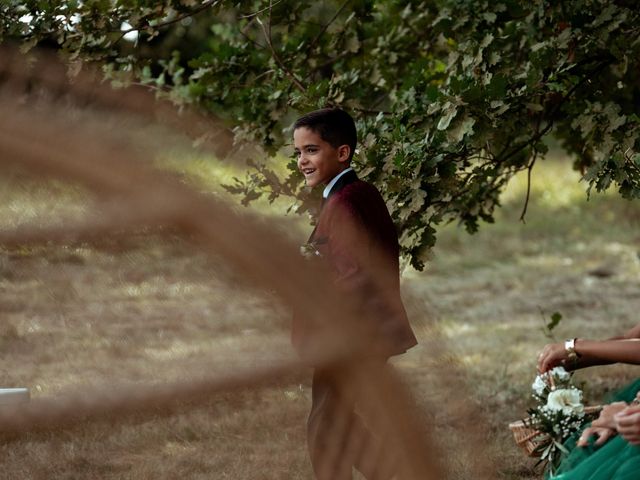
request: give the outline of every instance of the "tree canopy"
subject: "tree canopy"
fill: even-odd
[[[265,158],[252,162],[246,177],[228,187],[248,202],[262,195],[299,197],[298,211],[305,212],[314,208],[292,158],[287,178],[279,178],[272,166],[273,158],[291,143],[291,124],[299,113],[326,106],[339,106],[351,112],[357,120],[361,144],[354,161],[361,176],[379,186],[399,229],[402,251],[416,268],[422,268],[425,251],[435,243],[435,225],[457,218],[473,233],[481,221],[491,221],[503,187],[516,172],[532,169],[547,151],[545,136],[553,134],[576,159],[575,166],[598,192],[615,186],[626,199],[640,197],[640,10],[633,0],[541,0],[325,1],[295,0],[207,1],[185,0],[92,0],[59,2],[11,0],[0,5],[0,42],[18,42],[25,51],[39,45],[58,49],[75,72],[88,62],[101,64],[106,76],[117,84],[142,83],[179,104],[193,104],[227,121],[237,143],[254,142],[264,147]]]

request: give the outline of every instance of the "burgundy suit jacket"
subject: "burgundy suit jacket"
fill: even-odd
[[[351,171],[343,175],[334,186],[324,204],[309,242],[316,250],[319,257],[329,265],[337,288],[355,301],[357,322],[362,322],[357,330],[344,328],[346,335],[353,335],[355,331],[358,338],[347,339],[358,349],[371,349],[384,356],[389,356],[403,353],[417,343],[400,296],[399,265],[399,247],[396,229],[381,196],[376,187],[357,178],[355,172]],[[314,328],[303,315],[297,314],[293,318],[292,340],[295,347],[302,352],[314,339]],[[340,321],[326,319],[336,323],[336,328],[340,329]]]

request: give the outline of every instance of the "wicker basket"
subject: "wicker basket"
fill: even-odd
[[[539,431],[527,425],[527,420],[521,420],[509,423],[509,427],[514,437],[514,440],[518,446],[525,452],[527,456],[534,457],[539,456],[535,450],[539,444],[541,439],[536,439],[540,433]]]
[[[525,452],[527,456],[534,457],[539,457],[542,453],[536,450],[539,445],[544,442],[544,438],[540,436],[540,432],[528,425],[528,419],[512,422],[508,425],[513,434],[515,443]],[[602,408],[602,406],[587,406],[585,409],[585,414],[590,415],[596,415]]]

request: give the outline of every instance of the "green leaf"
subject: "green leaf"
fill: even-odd
[[[491,99],[496,99],[503,100],[506,94],[508,82],[508,80],[505,76],[501,75],[494,75],[491,80],[487,88],[487,93]]]
[[[464,137],[473,133],[473,127],[476,121],[475,119],[467,116],[465,118],[460,120],[456,122],[455,126],[447,131],[447,134],[451,141],[456,142],[462,141]]]
[[[563,317],[562,316],[559,312],[554,312],[551,316],[551,321],[547,324],[547,328],[549,332],[553,331],[559,324]]]
[[[449,126],[452,120],[457,114],[457,107],[451,103],[447,102],[444,109],[444,114],[440,119],[438,123],[436,128],[439,130],[446,130]]]

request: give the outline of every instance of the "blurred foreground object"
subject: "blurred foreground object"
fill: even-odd
[[[30,392],[28,388],[0,388],[0,405],[7,405],[24,403],[28,403],[30,400]]]

